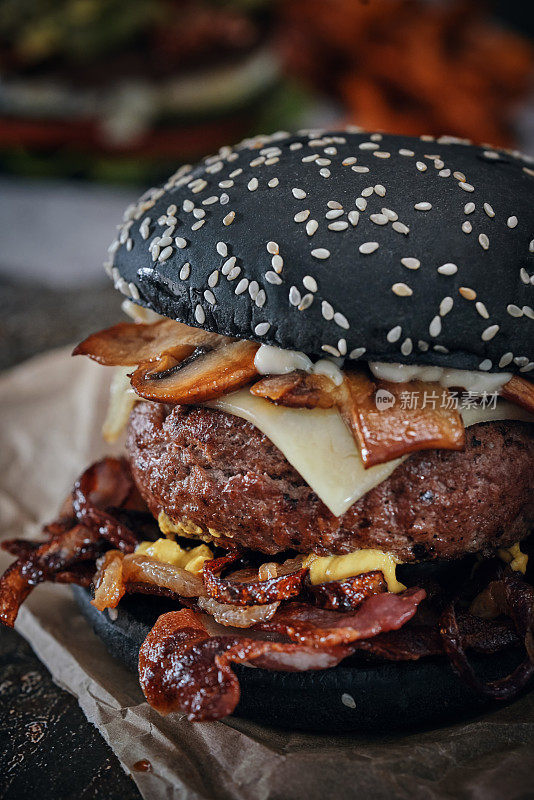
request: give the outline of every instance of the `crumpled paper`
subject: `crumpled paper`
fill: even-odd
[[[145,703],[136,678],[110,656],[80,614],[68,587],[48,584],[36,588],[21,611],[16,625],[61,685],[76,696],[88,720],[95,724],[129,773],[136,760],[149,759],[152,772],[131,774],[145,798],[247,800],[314,800],[355,798],[426,800],[469,797],[478,800],[518,800],[532,796],[532,772],[534,765],[534,693],[477,720],[422,733],[379,737],[352,736],[332,737],[277,731],[237,719],[222,722],[193,724],[177,713],[162,718]],[[67,349],[40,356],[0,377],[0,537],[33,536],[41,523],[53,518],[77,475],[93,460],[114,450],[101,441],[100,429],[106,403],[110,371],[82,358],[71,359]],[[3,570],[11,557],[0,554],[0,566]]]

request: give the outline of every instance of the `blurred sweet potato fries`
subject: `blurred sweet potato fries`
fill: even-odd
[[[464,0],[450,0],[432,3],[421,0],[287,0],[280,4],[288,69],[312,86],[341,101],[346,110],[347,120],[366,128],[410,135],[445,133],[502,146],[514,144],[511,119],[515,105],[527,91],[534,73],[534,48],[520,34],[505,29],[491,19],[491,5]]]

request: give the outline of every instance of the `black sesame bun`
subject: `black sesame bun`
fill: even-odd
[[[341,131],[260,137],[220,151],[194,167],[182,167],[162,188],[149,190],[126,212],[107,267],[118,288],[136,303],[183,322],[225,334],[321,356],[327,354],[358,359],[428,364],[474,370],[528,372],[534,367],[534,169],[531,162],[517,154],[470,145],[452,138],[412,137]]]

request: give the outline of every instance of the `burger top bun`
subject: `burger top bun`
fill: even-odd
[[[152,188],[127,210],[106,266],[117,287],[134,302],[192,326],[320,356],[427,364],[477,370],[527,372],[534,370],[534,166],[519,154],[473,145],[452,138],[410,137],[350,131],[282,133],[246,140],[234,148],[226,147],[197,165],[181,167],[162,188]]]

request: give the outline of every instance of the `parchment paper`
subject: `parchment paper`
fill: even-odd
[[[214,798],[244,800],[300,800],[360,798],[422,800],[448,798],[471,798],[478,800],[523,800],[534,796],[532,781],[534,761],[534,693],[507,707],[472,722],[423,733],[370,739],[362,736],[335,738],[274,731],[244,721],[192,724],[176,713],[163,719],[144,702],[136,677],[111,658],[80,615],[68,587],[45,585],[35,589],[20,614],[17,627],[51,671],[56,681],[75,695],[88,719],[96,725],[128,772],[138,759],[149,759],[153,772],[132,774],[144,798]],[[38,524],[53,517],[76,476],[93,459],[111,450],[99,438],[110,372],[82,358],[70,359],[66,349],[41,356],[0,377],[0,536],[34,535]],[[4,569],[10,558],[2,553],[0,567]]]

